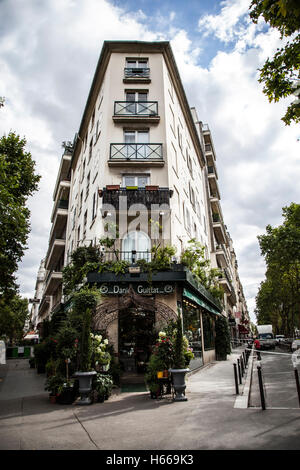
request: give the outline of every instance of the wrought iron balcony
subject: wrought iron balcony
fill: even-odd
[[[144,205],[147,209],[151,209],[153,205],[170,205],[170,198],[172,195],[172,191],[168,188],[160,188],[156,190],[148,190],[144,188],[130,189],[122,188],[114,190],[108,190],[104,187],[102,194],[103,200],[103,204],[109,204],[113,206],[119,211],[121,199],[120,201],[121,196],[124,200],[124,209],[127,210],[131,205],[136,204],[140,204]],[[125,201],[125,196],[127,198]]]
[[[116,101],[114,104],[114,116],[138,116],[149,117],[158,115],[158,101]]]
[[[150,76],[150,68],[125,68],[124,71],[124,78],[149,78]]]
[[[160,143],[147,144],[137,143],[114,143],[110,145],[110,161],[136,161],[134,162],[144,161],[163,162],[162,148],[162,144]]]
[[[103,262],[112,262],[122,260],[129,262],[130,264],[134,264],[139,260],[144,260],[148,262],[152,261],[151,260],[152,254],[150,251],[139,251],[133,250],[131,251],[119,251],[115,252],[111,251],[110,252],[106,251],[102,251],[100,255],[100,261]]]

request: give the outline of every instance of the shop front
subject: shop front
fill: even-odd
[[[175,271],[154,273],[150,283],[145,273],[134,275],[124,274],[117,278],[98,273],[92,273],[88,278],[91,283],[97,284],[103,297],[94,317],[94,329],[105,330],[110,342],[113,346],[122,368],[125,372],[144,373],[151,353],[151,349],[157,337],[157,332],[162,329],[170,320],[176,320],[178,309],[182,313],[184,333],[188,339],[194,355],[189,367],[194,370],[215,359],[214,326],[214,318],[220,314],[220,308],[212,297],[202,286],[197,286],[185,268]]]
[[[206,301],[207,300],[184,287],[183,292],[183,299],[182,306],[184,335],[188,338],[191,348],[193,349],[194,357],[189,366],[191,370],[197,369],[204,364],[215,360],[215,317],[220,314],[216,308]]]

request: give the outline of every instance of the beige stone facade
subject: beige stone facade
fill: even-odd
[[[161,244],[170,244],[177,249],[174,262],[179,261],[180,255],[190,239],[195,238],[204,246],[207,259],[211,260],[212,266],[221,268],[223,275],[219,281],[224,288],[223,314],[234,317],[238,311],[248,318],[247,308],[238,274],[231,240],[223,221],[217,177],[216,158],[210,131],[198,118],[195,109],[189,106],[170,45],[166,42],[106,41],[103,46],[79,129],[73,142],[66,142],[53,195],[52,227],[49,239],[49,246],[45,259],[45,277],[40,302],[40,320],[48,316],[65,301],[62,290],[62,269],[69,262],[71,253],[80,245],[99,245],[99,240],[106,232],[106,223],[117,224],[120,230],[119,249],[130,257],[132,252],[137,252],[136,257],[143,257],[159,239]],[[199,325],[198,342],[212,341],[204,338],[202,311],[210,304],[212,321],[205,316],[207,328],[213,328],[213,312],[217,305],[197,293],[197,288],[184,279],[177,281],[175,275],[159,283],[170,282],[175,290],[170,294],[153,294],[154,301],[164,305],[176,314],[179,308],[195,309]],[[118,318],[114,318],[109,325],[108,334],[117,351],[119,342]],[[215,359],[214,348],[210,347],[201,351],[202,363]],[[163,227],[157,235],[151,218]],[[136,207],[137,203],[144,205]]]

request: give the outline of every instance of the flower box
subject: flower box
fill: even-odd
[[[146,184],[145,189],[151,191],[155,191],[159,189],[159,186],[157,185],[147,185]]]
[[[106,185],[106,189],[109,190],[118,190],[120,189],[120,185]]]

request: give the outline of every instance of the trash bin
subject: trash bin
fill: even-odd
[[[31,349],[30,346],[25,346],[24,351],[24,356],[25,358],[29,358],[31,354],[29,353],[31,353]]]
[[[13,347],[12,350],[12,358],[18,358],[18,347]]]

